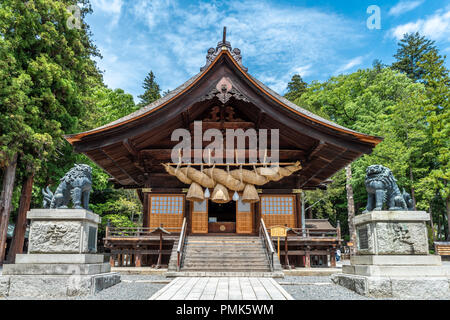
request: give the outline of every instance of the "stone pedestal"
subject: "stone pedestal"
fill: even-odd
[[[363,295],[375,297],[386,297],[420,299],[446,296],[450,294],[449,287],[450,283],[448,271],[442,265],[440,256],[428,254],[428,240],[426,223],[430,218],[428,213],[421,211],[373,211],[355,217],[355,224],[357,237],[356,246],[356,255],[351,257],[351,265],[343,265],[342,274],[334,274],[331,279],[336,283]]]
[[[28,254],[17,254],[15,264],[4,264],[3,269],[3,275],[0,279],[0,296],[40,297],[47,298],[56,297],[85,295],[94,293],[120,282],[120,274],[110,272],[110,266],[108,262],[104,262],[104,256],[97,253],[97,227],[100,222],[99,216],[85,209],[33,209],[26,215],[31,221],[29,239]]]

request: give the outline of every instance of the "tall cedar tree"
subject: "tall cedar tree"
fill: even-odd
[[[294,74],[287,86],[287,92],[284,96],[289,100],[294,101],[302,96],[301,95],[307,90],[307,83],[303,81],[302,77],[298,74]]]
[[[424,119],[424,86],[419,83],[415,83],[405,75],[387,68],[373,68],[375,69],[359,70],[351,74],[334,77],[323,83],[314,82],[309,85],[307,91],[294,102],[339,124],[358,131],[384,137],[384,141],[376,147],[371,155],[364,156],[352,163],[352,179],[348,179],[347,187],[353,187],[354,210],[355,214],[362,212],[366,204],[367,196],[364,184],[365,169],[370,165],[379,163],[391,168],[398,181],[399,186],[409,191],[414,184],[409,178],[409,169],[412,163],[414,172],[419,179],[426,175],[427,169],[421,157],[426,140],[424,136],[426,125]],[[332,178],[334,182],[327,192],[327,198],[314,207],[315,212],[322,212],[322,217],[327,218],[323,213],[331,214],[330,220],[340,220],[345,231],[349,228],[347,221],[347,205],[351,206],[346,196],[346,182],[345,172],[341,172]],[[306,197],[311,198],[310,190]],[[332,206],[328,205],[330,201],[334,202]]]
[[[414,81],[424,83],[428,100],[430,104],[426,109],[426,117],[428,125],[427,132],[427,139],[429,143],[428,152],[424,152],[424,156],[430,155],[434,158],[431,162],[429,175],[417,183],[421,190],[430,200],[436,196],[436,191],[445,203],[447,220],[447,237],[450,237],[450,167],[449,163],[450,155],[450,123],[449,101],[450,89],[449,71],[445,66],[445,56],[440,56],[438,50],[434,45],[434,41],[427,39],[416,32],[412,34],[405,34],[403,39],[399,43],[399,47],[397,52],[394,56],[397,60],[391,67],[404,73]],[[411,181],[413,179],[413,174],[411,169],[410,174]]]
[[[434,45],[434,41],[427,39],[416,32],[417,33],[405,34],[398,44],[397,52],[394,56],[397,61],[392,64],[392,68],[404,73],[414,81],[418,81],[422,80],[426,71],[423,67],[419,65],[419,62],[423,56],[432,51],[438,51]]]
[[[159,86],[155,80],[155,76],[151,70],[148,75],[146,77],[143,84],[143,87],[145,90],[144,94],[140,95],[139,97],[141,100],[138,105],[141,107],[145,106],[160,98],[161,98],[160,90],[161,90]]]
[[[68,148],[62,134],[75,132],[80,118],[87,113],[88,104],[86,98],[92,87],[101,82],[101,76],[92,57],[100,56],[90,39],[91,34],[88,27],[83,21],[84,17],[92,11],[88,0],[37,0],[31,1],[3,0],[0,7],[0,162],[4,175],[2,195],[0,202],[1,223],[0,228],[0,264],[3,260],[7,226],[9,221],[11,205],[10,191],[13,185],[16,174],[16,166],[13,160],[17,158],[17,167],[27,171],[24,175],[31,175],[40,169],[46,168]],[[80,9],[80,20],[75,22],[73,12],[69,12],[69,6],[78,5]]]

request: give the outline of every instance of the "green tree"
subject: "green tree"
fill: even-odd
[[[407,76],[415,81],[421,80],[426,72],[419,63],[423,56],[430,52],[436,52],[436,48],[434,45],[434,41],[428,39],[416,32],[416,33],[405,34],[398,44],[399,48],[394,56],[397,61],[392,64],[392,68],[406,74]]]
[[[385,138],[374,150],[372,154],[363,156],[352,164],[352,177],[350,186],[354,192],[355,213],[363,212],[367,197],[364,184],[365,170],[367,166],[378,163],[385,165],[391,169],[398,180],[399,186],[410,192],[417,186],[419,180],[425,176],[429,167],[430,158],[422,156],[423,151],[427,149],[425,111],[429,104],[426,98],[424,85],[413,81],[404,75],[389,68],[376,68],[372,69],[360,70],[351,74],[334,77],[323,83],[313,82],[305,93],[294,102],[305,108],[337,123],[358,131],[374,135],[381,136]],[[340,181],[330,185],[327,192],[333,193],[333,205],[338,209],[335,213],[341,222],[344,230],[349,230],[345,219],[347,204],[345,185],[345,175],[341,172],[331,178]],[[318,204],[317,211],[322,206]]]
[[[283,96],[286,98],[291,101],[295,101],[296,99],[300,98],[303,93],[307,90],[307,83],[303,81],[302,77],[298,74],[294,74],[287,86],[287,93]]]
[[[126,93],[121,89],[117,89],[113,90],[102,86],[96,88],[93,93],[92,98],[95,104],[93,111],[88,120],[89,127],[93,128],[104,125],[123,117],[137,110],[138,108],[135,104],[132,95]]]
[[[17,159],[17,168],[24,168],[31,173],[47,171],[39,169],[51,168],[61,155],[61,150],[66,149],[63,134],[76,130],[79,120],[86,113],[87,97],[93,84],[101,83],[101,76],[92,57],[99,56],[97,49],[91,41],[89,28],[84,22],[84,17],[92,11],[87,0],[77,1],[36,0],[32,1],[3,0],[0,7],[0,52],[2,64],[0,75],[0,162],[6,176],[16,176],[16,168],[13,159]],[[8,185],[3,184],[6,197],[1,199],[0,260],[3,261],[4,252],[5,230],[9,221],[11,206],[8,199],[9,191],[14,184],[14,179],[8,179]],[[80,24],[74,29],[68,21],[73,18],[68,10],[69,5],[80,5]]]
[[[425,111],[428,125],[427,130],[427,135],[430,142],[430,146],[426,155],[433,159],[430,166],[430,170],[428,175],[420,181],[420,188],[423,193],[427,195],[428,202],[432,203],[437,193],[445,204],[445,208],[447,220],[447,231],[446,229],[447,240],[450,236],[450,135],[450,105],[449,101],[450,93],[450,82],[449,71],[445,66],[445,57],[440,56],[437,51],[431,51],[423,56],[418,64],[424,71],[423,80],[426,87],[426,93],[429,103]],[[441,219],[438,215],[436,218]]]
[[[419,181],[420,192],[426,195],[427,200],[420,204],[421,209],[430,207],[432,202],[436,200],[436,191],[445,203],[447,220],[446,237],[450,237],[450,185],[449,180],[450,172],[449,163],[450,155],[449,138],[450,134],[449,124],[450,120],[449,107],[449,93],[450,87],[449,72],[445,65],[445,56],[440,56],[438,49],[434,46],[434,42],[416,33],[405,35],[399,44],[399,48],[395,56],[397,60],[393,65],[395,69],[405,73],[415,81],[424,83],[428,102],[425,112],[427,127],[422,138],[428,140],[428,148],[423,152],[423,156],[430,159],[428,174]]]
[[[145,106],[160,98],[161,98],[160,90],[161,92],[161,90],[158,84],[155,80],[155,76],[151,70],[148,75],[146,77],[143,84],[143,89],[146,91],[141,95],[138,97],[141,99],[138,105],[141,107]]]

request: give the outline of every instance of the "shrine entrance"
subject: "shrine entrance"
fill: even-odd
[[[233,200],[227,203],[216,203],[210,200],[209,199],[208,214],[208,233],[236,233],[236,204]]]

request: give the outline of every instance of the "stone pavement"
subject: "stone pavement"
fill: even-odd
[[[292,296],[285,291],[274,279],[270,278],[246,277],[177,277],[164,287],[153,295],[149,300],[293,300]]]

